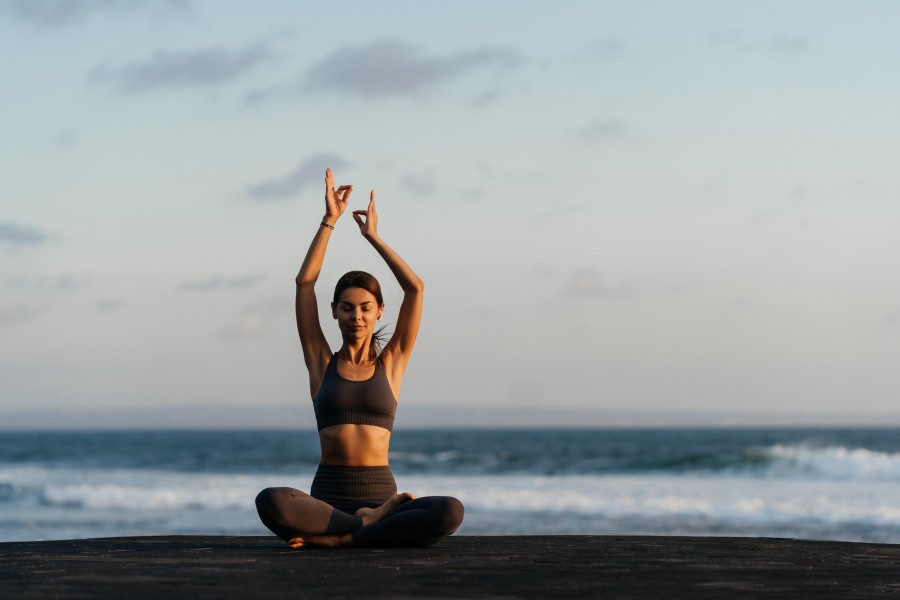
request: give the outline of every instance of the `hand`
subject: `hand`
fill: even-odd
[[[326,208],[326,219],[330,218],[336,221],[343,213],[347,206],[352,189],[352,185],[346,185],[335,189],[331,168],[327,168],[325,176],[326,190],[325,194]]]
[[[367,210],[353,210],[353,217],[359,226],[361,234],[365,237],[370,238],[377,236],[377,215],[374,198],[374,189],[370,194],[370,200]]]

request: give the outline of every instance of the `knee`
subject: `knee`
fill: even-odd
[[[272,499],[274,490],[276,488],[266,488],[259,492],[255,499],[255,505],[258,513],[261,517],[270,513],[274,504]]]
[[[448,535],[454,533],[464,520],[464,506],[456,497],[442,497],[442,506],[440,524],[441,530]]]
[[[282,515],[280,498],[282,498],[284,488],[265,488],[256,497],[255,504],[258,514],[265,524],[276,523],[280,522]]]
[[[273,495],[278,488],[266,488],[261,491],[257,494],[255,501],[257,508],[271,504]]]

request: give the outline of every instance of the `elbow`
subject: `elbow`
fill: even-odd
[[[302,275],[298,275],[295,279],[295,282],[298,289],[304,287],[313,287],[315,283],[315,279],[311,279],[308,277]]]
[[[417,277],[410,283],[408,291],[419,294],[423,294],[425,286],[425,284],[423,280]]]

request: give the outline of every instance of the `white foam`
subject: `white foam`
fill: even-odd
[[[167,472],[151,470],[107,469],[63,469],[40,467],[12,467],[0,470],[0,483],[8,483],[20,497],[30,493],[36,500],[51,506],[81,507],[91,509],[147,510],[168,509],[206,509],[219,510],[252,506],[256,494],[265,487],[280,485],[307,487],[312,475],[293,477],[275,474],[256,475]]]
[[[872,481],[858,482],[850,487],[844,483],[805,480],[791,481],[741,477],[665,476],[618,476],[588,477],[580,476],[534,477],[507,476],[501,477],[474,476],[450,478],[404,477],[400,481],[419,494],[454,494],[467,506],[467,511],[568,514],[616,519],[622,518],[655,519],[687,518],[721,522],[777,525],[802,521],[816,521],[837,524],[889,525],[900,527],[900,485],[896,482]]]
[[[879,531],[880,541],[900,541],[900,479],[859,477],[850,484],[841,479],[754,477],[743,474],[706,476],[694,475],[540,476],[512,475],[449,476],[397,475],[399,489],[419,495],[454,495],[466,505],[467,523],[463,533],[516,534],[534,532],[567,534],[633,531],[646,533],[709,532],[779,536],[790,530],[795,537],[809,531],[811,537],[859,539],[859,531]],[[313,475],[180,473],[148,470],[71,469],[17,466],[0,469],[0,482],[12,486],[12,498],[0,504],[0,522],[32,522],[31,539],[56,535],[61,531],[83,531],[85,536],[121,532],[156,534],[211,531],[241,533],[256,532],[259,526],[252,500],[261,488],[288,485],[307,492]],[[114,517],[116,529],[96,529]]]
[[[879,452],[863,448],[848,448],[840,446],[820,447],[797,445],[773,445],[762,452],[775,460],[772,470],[774,474],[803,474],[831,479],[850,480],[886,480],[900,481],[900,453]]]

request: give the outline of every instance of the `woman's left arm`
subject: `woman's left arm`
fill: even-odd
[[[394,332],[381,354],[382,361],[394,386],[395,392],[399,392],[399,385],[406,367],[418,333],[423,303],[424,283],[397,253],[393,250],[377,235],[377,215],[373,190],[370,195],[370,201],[367,209],[353,211],[353,217],[359,226],[361,234],[367,239],[382,257],[396,278],[404,294]]]

